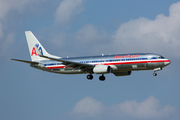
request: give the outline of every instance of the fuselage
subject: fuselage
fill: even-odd
[[[60,58],[63,60],[71,61],[80,63],[85,64],[99,65],[103,65],[110,66],[111,70],[110,72],[113,73],[115,73],[127,71],[131,71],[148,70],[153,70],[157,69],[158,72],[159,68],[161,71],[161,69],[169,64],[170,64],[170,60],[166,59],[162,56],[157,54],[151,53],[132,53],[128,54],[118,54],[108,55],[92,56],[82,57],[78,57]],[[36,65],[34,65],[32,64],[31,66],[39,69],[45,71],[63,74],[78,74],[89,73],[89,71],[84,70],[83,72],[81,67],[81,69],[77,67],[75,68],[71,66],[69,66],[69,67],[62,64],[62,62],[59,62],[51,60],[44,60],[46,61],[41,61],[40,64]]]

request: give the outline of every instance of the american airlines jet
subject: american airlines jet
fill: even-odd
[[[105,78],[104,74],[112,73],[116,76],[124,76],[131,75],[132,70],[133,71],[146,70],[154,70],[153,75],[155,76],[158,74],[155,72],[162,70],[162,68],[170,64],[170,60],[167,59],[160,55],[152,53],[133,53],[125,54],[103,55],[96,56],[76,57],[70,57],[64,58],[56,56],[49,54],[33,34],[31,31],[26,31],[25,33],[28,45],[31,58],[31,61],[15,59],[10,59],[13,60],[30,64],[30,66],[36,68],[40,70],[45,71],[62,74],[88,74],[86,78],[90,80],[94,79],[92,74],[102,74],[99,78],[100,82],[105,80]]]

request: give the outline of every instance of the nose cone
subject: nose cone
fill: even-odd
[[[164,63],[165,66],[166,64],[166,66],[170,64],[172,62],[170,60],[166,60]]]

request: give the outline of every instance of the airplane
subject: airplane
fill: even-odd
[[[153,75],[155,76],[158,74],[155,72],[162,70],[162,68],[170,64],[170,60],[167,59],[160,55],[152,53],[138,53],[120,54],[104,55],[104,54],[96,56],[74,57],[68,57],[64,58],[49,54],[37,39],[31,31],[25,31],[25,35],[27,40],[29,50],[31,59],[31,61],[16,59],[10,59],[13,60],[30,64],[31,67],[44,71],[61,74],[88,74],[87,77],[88,81],[93,79],[93,75],[91,74],[102,74],[99,78],[100,82],[105,80],[105,78],[104,74],[112,73],[116,76],[126,76],[131,75],[132,70],[133,71],[148,70],[154,70]]]

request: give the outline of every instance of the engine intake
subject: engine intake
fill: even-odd
[[[96,74],[106,74],[111,72],[111,67],[106,65],[97,65],[93,68],[93,72]]]

